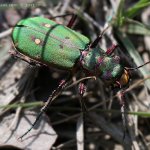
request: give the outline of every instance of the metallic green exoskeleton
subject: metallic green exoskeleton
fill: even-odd
[[[98,48],[90,47],[90,40],[86,37],[79,33],[67,27],[45,18],[39,17],[32,18],[24,19],[17,23],[13,30],[12,37],[15,46],[18,51],[22,54],[32,59],[47,65],[55,67],[60,69],[71,70],[78,65],[80,70],[81,69],[87,73],[92,74],[99,77],[105,81],[111,83],[109,84],[119,83],[123,85],[128,83],[129,78],[123,67],[120,64],[119,57],[117,56],[112,57],[110,54],[117,47],[113,47],[110,53],[110,49],[104,53],[104,51]]]
[[[34,17],[36,18],[31,18],[22,20],[17,24],[13,31],[12,37],[15,45],[18,51],[23,54],[28,56],[33,59],[40,61],[54,67],[62,69],[70,70],[72,69],[79,58],[81,54],[81,52],[79,51],[86,49],[89,42],[89,39],[81,34],[70,29],[60,24],[58,24],[51,20],[39,17]]]

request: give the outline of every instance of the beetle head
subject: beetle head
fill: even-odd
[[[129,83],[130,79],[130,75],[128,70],[124,69],[124,70],[121,76],[119,77],[121,78],[117,78],[119,79],[115,81],[114,87],[122,88],[123,87],[127,87]]]

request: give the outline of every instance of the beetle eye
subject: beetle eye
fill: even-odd
[[[128,74],[127,70],[124,69],[124,72],[121,77],[119,81],[120,85],[122,86],[126,86],[128,84],[130,77],[129,76],[129,72]]]

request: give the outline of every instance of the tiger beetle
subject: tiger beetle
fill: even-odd
[[[10,52],[12,55],[21,59],[27,62],[32,65],[44,65],[64,70],[69,71],[69,75],[67,79],[62,80],[57,88],[52,93],[45,104],[41,109],[36,119],[30,128],[19,138],[21,139],[33,128],[41,116],[47,109],[51,103],[60,93],[66,86],[71,79],[73,74],[77,73],[78,71],[82,71],[86,77],[87,76],[91,75],[101,79],[106,83],[120,89],[125,88],[129,83],[130,79],[130,75],[129,70],[137,69],[144,65],[134,68],[128,68],[123,66],[120,62],[120,57],[111,54],[118,48],[118,45],[114,44],[108,49],[105,51],[97,47],[99,41],[101,40],[104,33],[108,27],[103,30],[97,37],[93,42],[83,35],[71,29],[77,17],[77,16],[73,14],[67,26],[64,26],[53,21],[45,18],[40,17],[36,17],[24,19],[18,22],[14,28],[12,34],[12,39],[16,50]],[[82,100],[82,97],[86,90],[86,82],[82,81],[79,85],[79,93]],[[121,106],[122,113],[124,119],[125,106],[123,98],[122,99]],[[80,100],[82,110],[85,110],[85,104]],[[124,92],[122,91],[122,97]]]

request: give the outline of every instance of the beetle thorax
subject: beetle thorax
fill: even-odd
[[[118,56],[108,56],[104,53],[102,53],[99,49],[96,49],[88,51],[83,51],[82,53],[81,64],[83,68],[84,69],[91,74],[96,76],[99,77],[105,81],[107,81],[111,83],[117,80],[123,74],[124,70],[124,69],[120,64],[120,57]]]

